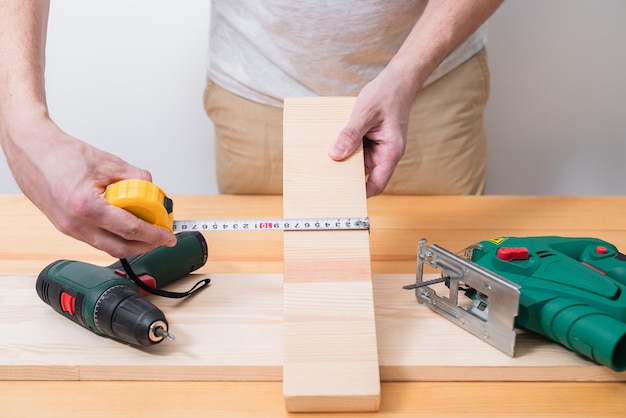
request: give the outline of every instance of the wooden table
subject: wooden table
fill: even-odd
[[[371,229],[372,268],[374,273],[414,273],[417,242],[421,237],[455,251],[482,239],[506,235],[541,235],[592,236],[605,239],[626,250],[626,197],[511,197],[507,196],[449,197],[383,196],[368,200]],[[121,417],[125,416],[176,417],[286,417],[280,382],[161,382],[101,381],[0,381],[0,417]],[[383,382],[382,387],[382,406],[378,415],[383,417],[438,416],[578,416],[583,417],[624,416],[626,409],[626,383],[542,382]],[[112,262],[110,257],[59,233],[23,196],[0,195],[0,227],[4,233],[0,245],[0,273],[37,273],[50,262],[62,258],[70,258],[100,264]],[[282,233],[267,232],[262,235],[206,234],[210,250],[210,262],[202,269],[214,273],[282,273]],[[281,217],[282,198],[267,196],[180,196],[174,198],[176,218]],[[373,416],[373,414],[351,414],[348,416]],[[323,414],[306,414],[311,417]]]

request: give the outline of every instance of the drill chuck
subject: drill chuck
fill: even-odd
[[[94,321],[95,325],[101,333],[115,339],[131,343],[135,345],[148,346],[163,341],[163,334],[158,331],[159,327],[167,334],[168,326],[164,313],[149,301],[139,296],[137,292],[127,286],[117,285],[106,290],[96,303],[94,313]]]

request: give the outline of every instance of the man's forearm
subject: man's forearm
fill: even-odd
[[[49,5],[49,1],[43,0],[0,0],[0,125],[2,129],[0,133],[0,139],[4,146],[9,132],[17,126],[25,124],[34,117],[47,115],[44,80],[45,52],[45,46]]]
[[[504,0],[430,0],[427,5],[422,15],[391,62],[392,66],[399,66],[406,75],[405,79],[410,89],[416,92],[440,63],[488,19],[502,3]]]

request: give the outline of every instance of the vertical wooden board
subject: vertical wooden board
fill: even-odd
[[[328,156],[328,149],[348,121],[354,102],[354,98],[343,98],[312,97],[308,98],[289,98],[285,99],[284,122],[284,165],[283,212],[284,217],[298,216],[305,217],[328,216],[367,216],[363,155],[361,150],[342,162],[333,161]]]
[[[283,392],[287,411],[295,412],[377,411],[380,403],[380,380],[377,347],[368,231],[285,231],[284,236],[284,336]],[[346,161],[338,162],[329,159],[328,149],[348,120],[354,103],[354,98],[289,98],[285,101],[284,120],[284,179],[283,216],[290,218],[367,216],[362,148]]]

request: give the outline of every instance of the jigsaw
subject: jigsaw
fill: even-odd
[[[575,352],[616,371],[626,371],[626,257],[611,243],[595,238],[548,236],[530,237],[503,237],[481,241],[456,254],[434,244],[430,246],[424,238],[419,242],[416,282],[403,288],[415,289],[417,300],[478,337],[509,355],[514,356],[516,328],[532,331],[559,343]],[[425,265],[441,270],[441,278],[423,281]],[[445,283],[447,295],[438,295],[434,285],[440,282]]]

